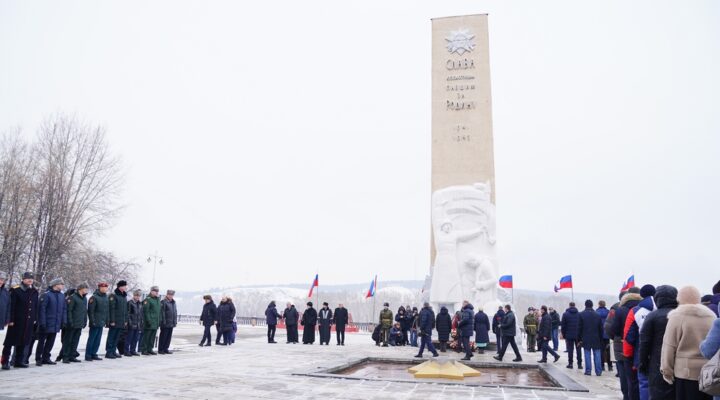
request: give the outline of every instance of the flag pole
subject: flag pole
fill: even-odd
[[[373,284],[373,302],[372,321],[370,322],[375,323],[376,304],[377,284],[377,277],[376,275]]]

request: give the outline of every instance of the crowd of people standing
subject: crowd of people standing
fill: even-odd
[[[88,297],[89,286],[84,283],[66,291],[63,279],[57,278],[50,281],[47,288],[42,293],[36,288],[33,272],[24,272],[21,282],[8,290],[5,286],[7,276],[0,271],[0,331],[7,327],[0,363],[3,371],[13,368],[28,368],[30,357],[35,349],[35,364],[39,366],[81,362],[78,347],[82,329],[89,328],[84,358],[87,362],[143,355],[172,354],[170,347],[173,329],[177,323],[177,312],[173,290],[168,290],[163,299],[159,298],[159,289],[156,285],[151,288],[148,296],[142,299],[142,291],[136,289],[128,300],[128,283],[120,279],[111,293],[109,282],[99,282],[96,290]],[[59,333],[62,347],[54,361],[51,354]],[[107,328],[107,334],[104,357],[99,356],[102,337]],[[160,332],[157,353],[154,349],[158,328]]]

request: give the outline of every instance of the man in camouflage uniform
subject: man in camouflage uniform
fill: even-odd
[[[143,302],[143,332],[141,350],[141,355],[158,355],[153,349],[160,321],[160,311],[159,290],[158,286],[152,286],[149,295]]]
[[[528,310],[528,313],[524,318],[523,324],[527,335],[527,352],[536,352],[536,342],[538,327],[538,320],[534,308],[530,307]]]
[[[117,284],[114,292],[109,295],[109,330],[106,345],[106,353],[105,358],[113,359],[122,357],[117,351],[118,345],[118,341],[122,332],[127,326],[128,315],[127,292],[127,282],[121,279]]]
[[[105,282],[98,283],[98,288],[93,294],[88,301],[89,336],[86,344],[85,357],[86,361],[102,360],[97,353],[99,349],[103,331],[108,322],[109,312],[109,302],[107,294],[109,285]]]
[[[385,302],[384,305],[384,309],[380,312],[379,321],[381,329],[381,340],[383,344],[382,347],[388,347],[389,332],[393,324],[393,314],[389,307],[389,303]]]

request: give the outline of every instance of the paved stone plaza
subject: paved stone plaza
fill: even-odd
[[[263,328],[241,327],[236,344],[230,347],[220,346],[202,348],[197,345],[202,335],[202,328],[198,325],[179,325],[172,341],[175,354],[137,357],[64,365],[36,367],[33,362],[30,368],[23,370],[0,371],[0,399],[33,398],[76,399],[90,396],[94,398],[123,399],[173,398],[184,399],[363,399],[620,399],[618,382],[613,373],[600,377],[585,377],[581,371],[565,369],[565,356],[557,364],[558,368],[589,389],[589,393],[473,387],[463,387],[455,385],[418,384],[304,377],[292,374],[310,372],[364,357],[412,358],[416,349],[408,347],[384,348],[375,347],[368,334],[347,334],[346,346],[291,345],[285,344],[284,331],[278,331],[277,344],[267,344]],[[534,364],[539,357],[534,354],[523,354],[526,363]],[[482,361],[492,362],[491,355],[484,355]],[[452,358],[461,358],[460,354],[448,353]],[[81,341],[81,349],[87,339],[84,335]],[[52,356],[60,349],[58,344]],[[4,330],[0,335],[0,339],[4,339]]]

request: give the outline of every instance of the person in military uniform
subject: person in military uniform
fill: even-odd
[[[157,353],[153,351],[154,343],[156,339],[157,332],[160,322],[160,311],[159,288],[156,286],[152,286],[149,295],[143,302],[143,306],[142,310],[143,314],[143,332],[141,350],[141,355],[157,355]]]
[[[38,338],[35,358],[37,366],[48,365],[55,365],[56,363],[51,360],[51,352],[55,342],[57,334],[66,322],[67,315],[65,297],[62,291],[64,288],[64,282],[61,278],[57,278],[50,281],[48,289],[40,296],[39,300],[38,333]]]
[[[538,327],[538,319],[536,315],[535,311],[533,307],[529,307],[528,313],[524,318],[523,324],[526,332],[527,338],[527,352],[536,352],[536,342]]]
[[[24,362],[25,355],[29,354],[34,328],[36,322],[39,299],[38,291],[33,287],[34,277],[33,272],[25,272],[22,276],[22,283],[13,287],[10,291],[10,310],[8,324],[8,330],[4,341],[4,345],[0,362],[2,369],[6,370],[10,369],[10,358],[11,352],[14,346],[15,352],[14,367],[19,368],[26,368],[30,365]]]
[[[109,329],[106,344],[106,351],[105,358],[113,359],[123,357],[117,352],[119,338],[122,332],[127,327],[128,315],[127,292],[127,283],[124,279],[117,282],[116,289],[108,296],[109,310],[109,315],[108,319]]]
[[[389,307],[389,303],[385,302],[384,305],[384,309],[380,313],[379,317],[379,321],[381,328],[381,339],[383,347],[388,347],[389,333],[393,323],[393,314]]]
[[[139,356],[138,349],[138,345],[142,332],[143,325],[142,306],[141,298],[142,294],[142,290],[138,289],[133,292],[133,298],[127,303],[128,317],[128,325],[127,336],[125,344],[124,355],[127,356]]]
[[[173,329],[177,324],[177,314],[176,303],[173,298],[175,293],[175,290],[167,290],[165,298],[159,303],[161,304],[160,311],[160,336],[158,346],[158,354],[172,354],[172,350],[169,350]]]
[[[102,360],[97,353],[99,349],[103,331],[108,322],[109,312],[109,300],[107,294],[109,285],[105,282],[98,283],[98,288],[93,294],[88,301],[89,334],[86,345],[85,356],[86,361]]]
[[[77,358],[78,355],[77,350],[81,333],[87,324],[88,313],[88,309],[85,298],[89,289],[87,284],[83,283],[78,285],[74,293],[66,298],[67,308],[67,315],[66,324],[63,330],[62,362],[67,364],[73,362],[81,362]]]

